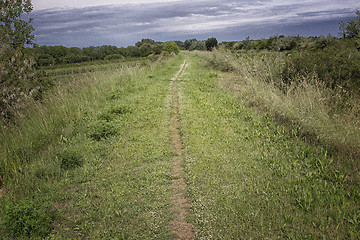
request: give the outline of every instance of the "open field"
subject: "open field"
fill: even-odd
[[[299,125],[283,126],[273,121],[271,105],[267,105],[259,111],[258,105],[262,103],[254,94],[255,104],[249,104],[249,92],[238,90],[249,86],[250,75],[215,70],[204,58],[182,51],[177,55],[152,61],[146,60],[139,64],[134,63],[121,67],[108,65],[87,73],[74,74],[67,69],[59,71],[57,78],[72,77],[66,84],[59,84],[52,94],[41,103],[35,103],[24,112],[17,126],[0,131],[0,173],[2,186],[0,196],[1,237],[5,239],[20,238],[79,239],[360,239],[360,197],[358,177],[349,167],[358,165],[339,164],[339,156],[334,158],[329,145],[306,141]],[[176,229],[176,223],[184,229]]]

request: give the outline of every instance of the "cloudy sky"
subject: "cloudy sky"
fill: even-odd
[[[348,20],[355,17],[356,10],[360,10],[360,0],[304,0],[300,1],[280,0],[144,0],[33,0],[34,11],[29,16],[33,18],[33,26],[35,27],[36,43],[40,45],[63,45],[69,47],[73,46],[80,47],[106,45],[125,46],[132,45],[143,38],[150,38],[158,41],[179,40],[183,41],[187,39],[194,38],[201,40],[211,37],[215,37],[220,41],[244,40],[248,35],[251,39],[269,38],[269,36],[282,35],[318,36],[331,34],[337,36],[339,22]]]

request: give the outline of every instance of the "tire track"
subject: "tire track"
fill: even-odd
[[[184,178],[184,169],[182,165],[183,161],[183,151],[179,129],[179,105],[178,86],[177,82],[184,71],[187,65],[186,59],[181,66],[179,71],[171,81],[172,97],[172,116],[170,120],[170,127],[172,139],[172,143],[174,147],[174,151],[175,155],[173,159],[174,165],[172,170],[174,179],[172,182],[172,186],[174,193],[171,199],[173,204],[173,209],[176,215],[175,219],[172,221],[170,226],[173,233],[177,235],[176,240],[189,240],[194,238],[194,233],[193,228],[191,224],[187,222],[186,218],[187,214],[187,208],[190,206],[189,201],[185,195],[186,189],[187,187]]]

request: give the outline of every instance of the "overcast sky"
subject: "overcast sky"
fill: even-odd
[[[215,37],[220,41],[244,40],[248,35],[251,39],[267,38],[274,35],[309,36],[332,35],[337,37],[338,29],[338,23],[355,17],[356,10],[360,10],[360,0],[304,0],[300,1],[280,0],[186,0],[179,1],[171,0],[122,0],[118,1],[112,0],[33,0],[34,11],[29,16],[33,18],[33,26],[35,27],[36,43],[40,45],[63,45],[69,47],[73,46],[80,47],[106,45],[125,46],[132,45],[144,38],[150,38],[158,41],[179,40],[183,41],[190,38],[201,40],[211,37]]]

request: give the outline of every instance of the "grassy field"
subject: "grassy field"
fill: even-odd
[[[248,102],[242,100],[238,92],[228,91],[229,75],[209,69],[207,62],[192,58],[180,85],[182,112],[181,116],[183,143],[185,149],[187,178],[189,193],[192,202],[191,211],[193,215],[192,221],[197,232],[197,239],[359,239],[359,194],[357,185],[346,184],[348,171],[337,166],[325,148],[306,144],[299,135],[295,127],[291,138],[285,129],[274,124],[269,113],[259,117],[256,110],[248,108]]]
[[[1,146],[1,153],[4,187],[1,200],[1,210],[2,222],[5,227],[1,235],[11,234],[15,236],[42,236],[50,234],[51,239],[171,239],[172,233],[167,226],[172,219],[171,200],[172,161],[173,152],[168,128],[170,116],[170,79],[176,74],[184,57],[180,56],[169,60],[127,69],[120,69],[92,75],[90,79],[76,79],[77,84],[84,80],[83,86],[73,86],[53,97],[49,102],[30,110],[26,113],[29,117],[23,120],[23,124],[10,132],[3,132]],[[34,211],[30,210],[23,216],[25,206],[30,206]],[[35,225],[34,218],[40,219]]]
[[[1,180],[3,184],[0,197],[1,238],[98,239],[176,239],[171,224],[176,216],[173,198],[175,193],[171,183],[178,178],[173,174],[175,151],[179,151],[173,143],[171,125],[173,98],[173,78],[177,83],[179,132],[181,137],[182,157],[186,187],[185,195],[189,200],[189,207],[185,210],[188,222],[192,225],[196,239],[360,239],[360,196],[358,185],[348,181],[349,169],[340,167],[324,147],[309,144],[303,141],[298,128],[292,127],[290,136],[288,130],[275,124],[270,114],[259,114],[257,110],[252,108],[239,92],[229,89],[229,74],[213,69],[206,60],[187,53],[181,53],[172,57],[130,66],[74,75],[74,81],[58,87],[50,98],[28,109],[17,127],[1,130],[0,137]],[[186,69],[178,73],[186,58]]]

